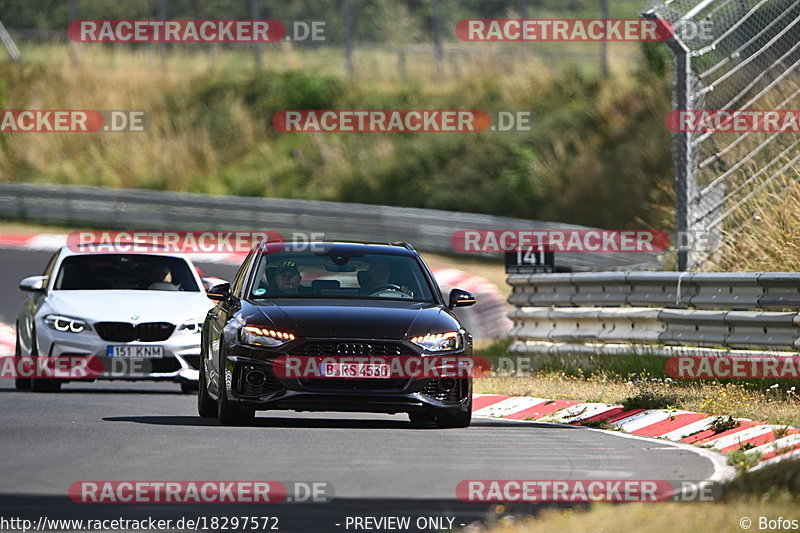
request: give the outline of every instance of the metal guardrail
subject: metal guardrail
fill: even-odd
[[[0,183],[0,218],[24,220],[38,223],[132,230],[236,230],[277,231],[290,238],[293,232],[323,232],[326,239],[345,239],[388,242],[400,240],[412,243],[416,248],[427,251],[452,254],[457,253],[452,244],[452,236],[457,230],[474,229],[545,230],[588,229],[582,226],[440,210],[318,201],[207,195],[164,191],[113,189],[97,187],[6,183]],[[657,254],[626,254],[570,253],[558,255],[558,265],[573,270],[640,270],[660,268]]]
[[[655,355],[673,355],[686,352],[712,354],[720,350],[743,350],[756,355],[771,351],[800,351],[800,273],[716,273],[626,272],[622,273],[597,273],[513,275],[508,278],[513,290],[508,302],[517,307],[508,314],[515,324],[509,334],[513,340],[510,351],[514,353],[574,353],[578,354],[647,353]]]
[[[508,302],[515,306],[600,307],[629,306],[743,310],[756,309],[773,310],[800,309],[800,273],[691,273],[669,272],[599,272],[595,273],[580,273],[521,275],[512,275],[507,279],[513,290]]]

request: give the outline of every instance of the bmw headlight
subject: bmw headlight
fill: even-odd
[[[270,347],[277,347],[297,338],[292,334],[271,329],[252,326],[245,326],[240,331],[240,338],[243,343],[250,345]]]
[[[452,331],[438,334],[428,334],[411,338],[411,342],[429,352],[442,352],[453,351],[461,349],[463,345],[463,337],[460,332]]]
[[[194,320],[189,320],[185,322],[180,326],[179,330],[184,331],[188,333],[200,333],[202,329],[203,323],[203,319],[192,319]]]
[[[86,330],[92,330],[87,321],[79,319],[55,314],[45,316],[44,323],[50,328],[60,332],[80,333]]]

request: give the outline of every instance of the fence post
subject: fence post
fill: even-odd
[[[79,63],[80,57],[79,58],[80,47],[80,43],[75,42],[71,42],[69,45],[70,56],[73,63],[76,67]],[[78,19],[78,0],[70,0],[70,23]]]
[[[435,53],[437,65],[437,70],[440,75],[443,74],[443,58],[444,54],[443,50],[442,33],[442,25],[441,0],[433,0],[434,6],[433,31]]]
[[[346,65],[346,69],[349,76],[354,75],[353,52],[353,36],[352,15],[351,4],[350,0],[342,0],[342,6],[345,34],[345,45]]]
[[[682,235],[686,235],[692,226],[690,222],[691,210],[691,203],[696,196],[696,169],[691,132],[673,132],[673,156],[676,172],[675,186],[676,206],[675,221],[677,236],[676,243],[680,244]],[[692,110],[692,84],[693,74],[691,68],[690,49],[678,38],[677,34],[673,34],[666,43],[672,52],[675,58],[673,110]],[[694,259],[691,252],[691,246],[683,247],[677,245],[677,271],[687,271],[694,266]],[[664,22],[655,11],[649,11],[643,15],[648,20]]]
[[[606,77],[609,75],[608,52],[608,41],[604,38],[600,43],[600,63],[602,76]],[[600,14],[602,19],[606,20],[610,18],[608,6],[608,0],[600,0]]]
[[[694,182],[695,177],[693,165],[691,132],[674,132],[674,142],[676,149],[674,155],[676,171],[676,230],[679,236],[687,234],[691,227],[690,220],[691,203],[693,198]],[[690,96],[691,92],[691,62],[688,51],[683,45],[674,47],[676,58],[676,68],[675,105],[677,110],[691,110]],[[682,271],[689,270],[693,265],[691,246],[678,250],[677,270]]]
[[[8,53],[12,60],[16,63],[18,67],[22,67],[19,50],[10,35],[0,21],[0,40],[4,45]]]
[[[170,45],[169,43],[158,43],[157,45],[161,62],[162,70],[167,71],[167,55]],[[158,12],[157,18],[162,21],[167,20],[168,14],[167,15],[168,9],[167,4],[168,0],[158,0],[157,8]]]
[[[405,51],[401,48],[398,52],[398,71],[399,77],[401,81],[407,81],[406,60]]]
[[[262,70],[262,55],[261,44],[257,42],[253,42],[253,47],[255,70],[258,72]],[[253,21],[260,20],[260,0],[251,0],[250,4],[251,10],[251,18]]]

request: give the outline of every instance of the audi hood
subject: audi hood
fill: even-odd
[[[400,340],[404,337],[459,330],[458,322],[438,305],[418,302],[356,300],[321,302],[315,299],[313,304],[306,301],[286,298],[263,304],[243,303],[241,314],[243,320],[249,324],[264,326],[292,333],[300,337],[313,338],[371,338]]]

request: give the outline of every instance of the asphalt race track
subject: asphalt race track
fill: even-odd
[[[594,479],[700,481],[714,475],[713,462],[700,452],[658,441],[575,427],[477,419],[468,430],[413,429],[404,415],[315,414],[283,412],[260,412],[253,427],[224,427],[196,415],[196,396],[180,394],[178,384],[111,382],[66,384],[61,393],[41,394],[14,391],[12,380],[0,380],[0,444],[4,453],[0,463],[0,516],[31,518],[172,518],[206,516],[278,516],[278,531],[355,531],[345,527],[346,516],[455,516],[454,527],[494,516],[494,504],[462,503],[454,497],[457,482],[467,479]],[[259,480],[328,482],[335,496],[329,503],[179,505],[175,504],[75,504],[66,496],[71,483],[84,480]],[[50,253],[0,249],[1,276],[0,319],[11,324],[22,296],[16,285],[23,276],[40,274]],[[235,269],[229,266],[199,264],[206,274],[230,279]],[[518,505],[510,510],[535,513],[536,508]]]

